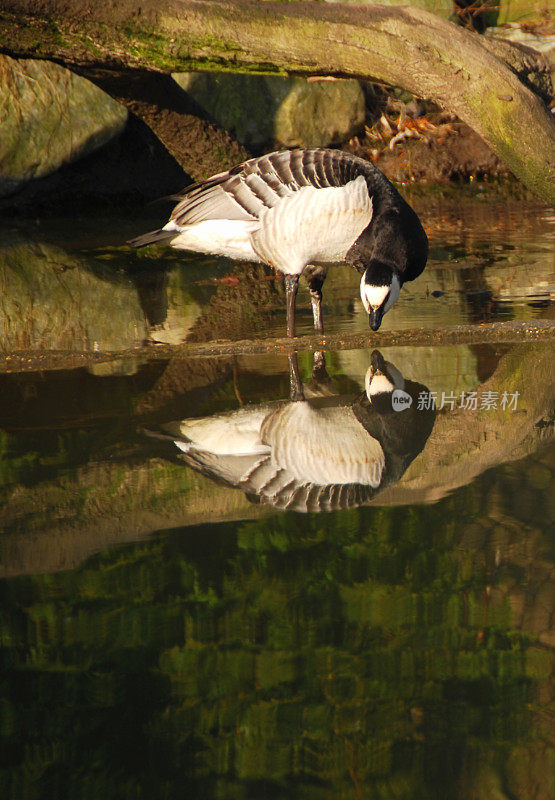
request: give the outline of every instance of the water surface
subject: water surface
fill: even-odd
[[[91,216],[74,219],[14,220],[0,229],[0,286],[2,297],[0,336],[3,350],[32,349],[110,350],[128,348],[147,340],[175,343],[223,338],[234,339],[285,335],[285,306],[283,285],[267,269],[156,247],[136,251],[124,246],[125,240],[138,232],[158,227],[167,210],[154,205],[150,216]],[[542,317],[555,293],[554,261],[555,217],[551,209],[478,192],[449,199],[416,196],[413,200],[430,238],[430,262],[421,278],[405,286],[397,305],[384,317],[383,330]],[[326,332],[349,333],[368,330],[368,321],[358,295],[359,274],[346,266],[331,268],[323,291]],[[312,315],[308,292],[301,281],[297,335],[312,332]]]
[[[554,471],[553,450],[553,347],[547,343],[382,348],[381,357],[396,368],[395,379],[412,398],[411,410],[394,411],[390,397],[368,403],[369,369],[377,360],[368,349],[329,353],[298,355],[307,406],[291,401],[287,355],[155,360],[129,358],[84,369],[0,374],[0,564],[2,675],[0,686],[0,795],[9,798],[331,798],[546,798],[554,796],[555,733],[552,720]],[[124,349],[146,340],[176,341],[282,335],[284,327],[283,291],[263,272],[204,258],[128,253],[117,242],[141,230],[142,221],[98,218],[12,223],[0,246],[2,349]],[[476,199],[466,204],[429,203],[421,211],[432,241],[431,267],[383,323],[390,328],[547,317],[553,257],[548,211]],[[175,447],[176,431],[193,431],[195,419],[224,441],[238,421],[272,439],[273,452],[235,458]],[[339,268],[324,289],[327,330],[367,330],[356,292],[357,276]],[[299,486],[299,463],[280,461],[290,441],[302,441],[291,453],[317,448],[311,486]],[[306,294],[299,330],[309,333],[311,318]],[[171,431],[171,440],[146,435]],[[239,283],[251,274],[249,293]]]

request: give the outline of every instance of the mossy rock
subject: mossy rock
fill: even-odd
[[[342,143],[360,131],[365,119],[365,103],[362,87],[357,80],[329,80],[313,81],[298,77],[260,76],[229,74],[175,73],[173,77],[180,87],[190,95],[205,113],[230,132],[241,144],[255,148],[270,144],[289,147],[294,146],[316,147]]]
[[[3,312],[0,316],[0,336],[6,349],[19,349],[66,348],[74,350],[87,350],[97,348],[125,349],[133,346],[145,336],[145,321],[135,287],[128,280],[113,281],[108,270],[104,279],[94,272],[100,268],[93,261],[89,263],[55,246],[40,242],[24,242],[16,237],[0,249],[0,290],[3,296]]]
[[[54,63],[36,60],[16,60],[0,54],[0,126],[2,133],[0,144],[0,197],[11,195],[29,181],[52,173],[63,165],[77,160],[99,148],[121,132],[127,122],[127,110],[89,81]]]

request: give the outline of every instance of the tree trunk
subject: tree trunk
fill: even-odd
[[[197,69],[349,76],[400,86],[455,113],[481,135],[517,177],[536,193],[555,205],[555,122],[543,102],[516,74],[523,59],[513,53],[507,60],[501,47],[486,46],[483,38],[419,9],[301,2],[276,3],[239,0],[98,0],[93,4],[85,0],[0,0],[0,48],[11,55],[52,58],[73,67],[105,66],[146,67],[163,72]]]

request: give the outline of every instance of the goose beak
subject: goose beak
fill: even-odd
[[[374,350],[371,355],[370,362],[365,378],[365,390],[368,401],[371,405],[377,396],[384,396],[390,394],[394,387],[391,381],[388,372],[394,367],[385,361],[382,355],[378,350]]]
[[[385,374],[386,367],[384,359],[379,350],[373,350],[370,361],[370,365],[367,371],[366,380],[368,389],[370,387],[373,379],[376,375]]]
[[[386,369],[385,361],[382,355],[379,350],[374,350],[371,355],[371,365],[373,373],[380,372],[385,373]]]
[[[381,324],[383,316],[383,309],[380,307],[376,309],[372,309],[369,315],[369,321],[370,327],[373,331],[377,331]]]

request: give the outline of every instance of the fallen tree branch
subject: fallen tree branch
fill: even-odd
[[[381,331],[377,333],[332,334],[323,336],[309,335],[296,338],[271,338],[254,340],[199,342],[185,342],[179,345],[153,344],[116,352],[37,351],[29,350],[0,354],[0,373],[29,372],[80,368],[116,361],[137,359],[154,361],[187,358],[206,358],[264,354],[285,354],[293,352],[313,352],[323,350],[331,351],[380,348],[394,346],[432,346],[492,343],[514,343],[526,341],[546,341],[555,340],[555,322],[551,320],[532,320],[491,323],[476,325],[460,325],[435,329],[415,329],[396,331]]]
[[[555,205],[555,122],[542,100],[518,78],[514,64],[508,66],[501,54],[503,47],[485,45],[483,38],[415,7],[395,8],[302,2],[275,3],[240,0],[112,0],[72,0],[0,0],[0,49],[12,55],[52,58],[75,67],[95,66],[146,67],[161,71],[200,69],[271,71],[305,74],[351,76],[402,87],[418,96],[428,98],[458,115],[490,144],[498,156],[533,191]]]

